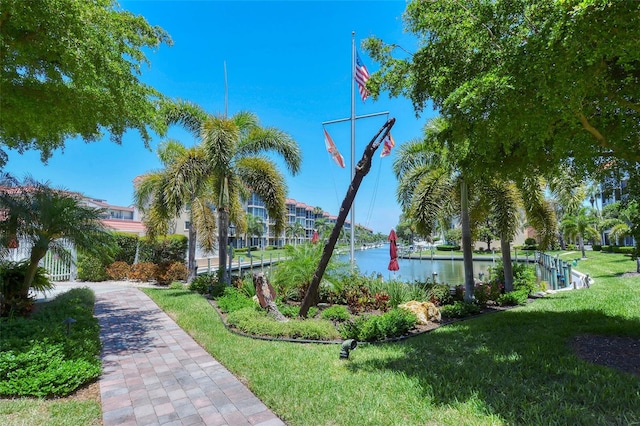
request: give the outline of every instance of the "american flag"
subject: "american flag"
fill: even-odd
[[[361,60],[358,53],[356,51],[356,58],[355,79],[358,85],[359,92],[361,97],[364,102],[369,95],[369,93],[366,87],[366,83],[370,76],[368,71],[366,67]]]
[[[391,134],[392,133],[389,133],[383,142],[383,149],[381,153],[380,157],[384,157],[389,155],[390,154],[392,149],[395,145],[395,142]]]

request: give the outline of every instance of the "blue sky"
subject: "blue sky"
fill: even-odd
[[[172,37],[174,44],[149,53],[150,67],[143,67],[142,80],[167,95],[195,102],[211,113],[224,113],[224,62],[227,68],[230,115],[243,109],[257,114],[263,125],[276,127],[292,135],[302,148],[303,156],[302,172],[295,176],[286,173],[289,197],[337,215],[350,181],[350,124],[346,122],[326,126],[348,165],[341,170],[326,153],[321,122],[349,117],[351,108],[351,33],[355,30],[357,47],[365,37],[376,35],[387,42],[399,44],[410,51],[415,51],[416,41],[412,35],[404,33],[401,16],[407,5],[404,1],[257,1],[123,1],[119,3],[123,9],[142,15],[152,24],[164,28]],[[10,150],[6,170],[21,177],[28,173],[35,178],[118,205],[130,205],[132,201],[132,179],[161,166],[154,151],[161,139],[155,135],[150,151],[145,148],[136,131],[127,132],[121,147],[106,138],[98,142],[87,144],[80,140],[68,140],[64,151],[56,151],[46,166],[41,163],[37,151],[22,155]],[[370,173],[365,177],[356,200],[356,222],[387,234],[397,223],[400,209],[396,201],[396,180],[392,172],[393,155],[382,159],[376,154]],[[386,111],[397,120],[392,132],[397,145],[419,136],[426,120],[436,114],[429,110],[417,118],[409,101],[405,99],[390,99],[385,92],[377,102],[370,98],[364,103],[356,95],[356,115],[363,115]],[[356,163],[368,142],[386,120],[386,116],[358,120],[356,127]],[[178,128],[172,128],[169,136],[189,145],[196,142]],[[372,73],[378,67],[359,48],[362,60]]]

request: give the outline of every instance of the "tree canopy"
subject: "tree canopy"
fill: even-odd
[[[583,170],[592,170],[615,159],[636,163],[640,160],[640,72],[640,2],[619,0],[540,0],[441,2],[415,0],[408,4],[404,17],[406,29],[418,38],[419,49],[412,55],[373,36],[365,42],[365,49],[381,66],[366,84],[375,98],[385,89],[393,96],[405,96],[411,100],[418,115],[431,102],[450,123],[449,131],[463,135],[452,139],[473,141],[471,145],[462,145],[460,149],[471,149],[473,155],[455,157],[465,160],[464,169],[491,170],[511,174],[526,165],[543,171],[554,168],[563,159],[568,159]]]
[[[3,146],[21,152],[32,149],[40,151],[42,160],[47,161],[54,149],[64,147],[65,139],[79,136],[88,142],[98,139],[104,130],[109,133],[112,141],[119,143],[127,129],[137,129],[146,145],[150,139],[148,127],[153,125],[156,115],[156,100],[162,96],[156,90],[140,81],[141,65],[148,63],[145,53],[148,48],[157,49],[162,43],[171,44],[171,40],[167,33],[159,27],[150,25],[145,19],[120,9],[114,0],[41,0],[37,1],[3,0],[0,4],[0,60],[2,67],[0,78],[0,167],[8,158]]]

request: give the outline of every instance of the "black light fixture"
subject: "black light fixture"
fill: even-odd
[[[348,339],[343,342],[341,346],[340,357],[340,359],[349,359],[349,355],[350,351],[355,350],[357,346],[357,341],[353,339]]]

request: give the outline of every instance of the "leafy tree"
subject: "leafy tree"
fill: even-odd
[[[640,130],[640,40],[637,36],[640,25],[640,2],[629,1],[578,0],[560,1],[539,0],[442,2],[414,0],[408,4],[404,16],[405,28],[416,36],[419,48],[414,54],[376,38],[365,41],[365,49],[381,66],[366,84],[375,98],[385,89],[393,96],[403,95],[411,100],[418,114],[429,104],[450,121],[452,131],[474,142],[473,156],[458,156],[460,169],[480,171],[493,170],[507,176],[515,176],[526,165],[544,174],[565,159],[571,159],[580,170],[593,170],[613,159],[623,159],[635,165],[640,159],[636,138]],[[470,147],[462,144],[457,149],[462,151]]]
[[[64,190],[51,188],[48,183],[42,183],[27,177],[21,182],[6,173],[0,177],[0,209],[3,213],[0,223],[0,241],[4,251],[11,241],[26,241],[30,248],[29,260],[24,273],[24,279],[20,292],[21,296],[26,298],[30,287],[38,271],[38,264],[49,250],[64,259],[70,260],[70,254],[63,245],[63,239],[74,243],[77,248],[97,256],[108,257],[113,249],[113,239],[100,220],[102,210],[85,206],[77,195]]]
[[[146,57],[147,48],[155,49],[164,43],[171,44],[171,40],[165,31],[148,23],[145,19],[120,9],[114,0],[79,1],[75,0],[3,0],[0,4],[0,60],[2,67],[0,82],[0,144],[20,152],[32,149],[40,150],[43,162],[51,156],[53,150],[64,146],[65,139],[78,136],[89,142],[97,140],[104,129],[109,132],[113,141],[119,143],[127,129],[138,129],[146,145],[151,138],[146,127],[155,123],[158,92],[140,81],[141,65],[149,63]],[[0,148],[0,167],[7,159],[7,153]]]
[[[193,193],[207,193],[216,208],[219,257],[222,261],[227,258],[228,224],[235,223],[238,233],[244,233],[247,227],[245,215],[240,200],[245,199],[253,192],[263,200],[268,214],[275,222],[275,233],[280,234],[284,229],[286,217],[285,206],[286,182],[276,163],[265,155],[271,153],[279,154],[290,172],[296,174],[301,166],[301,152],[296,142],[287,134],[273,127],[262,127],[254,113],[240,112],[231,117],[211,115],[195,104],[184,101],[162,103],[162,112],[166,126],[179,124],[201,141],[188,159],[189,164],[177,168],[175,178],[163,185],[163,200],[176,213],[186,206],[185,200]],[[223,275],[225,270],[224,261],[219,263],[219,275]]]

